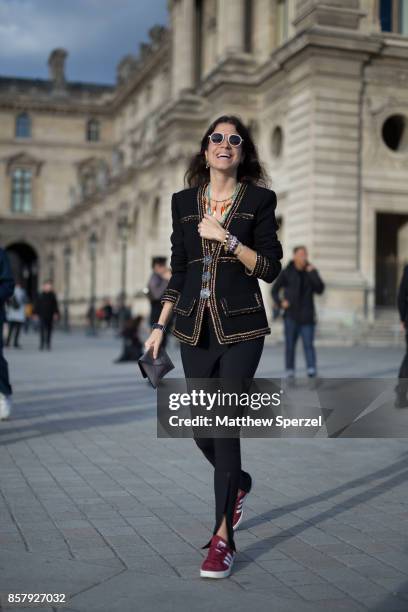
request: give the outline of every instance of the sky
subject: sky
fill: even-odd
[[[116,66],[123,57],[128,54],[137,55],[140,43],[149,41],[148,31],[154,24],[168,25],[167,0],[0,0],[0,76],[8,76],[38,78],[48,78],[48,57],[51,50],[58,47],[64,47],[68,52],[66,63],[66,78],[71,81],[81,81],[108,84],[116,82]]]

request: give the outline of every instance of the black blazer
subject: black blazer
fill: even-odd
[[[209,300],[211,314],[218,340],[223,345],[266,335],[271,333],[264,306],[258,279],[271,283],[281,271],[282,248],[276,234],[278,227],[275,217],[276,195],[274,191],[248,183],[242,183],[235,200],[222,226],[230,231],[244,244],[257,251],[256,266],[251,273],[234,255],[225,253],[223,245],[216,241],[200,238],[197,227],[205,212],[205,185],[180,191],[172,196],[172,217],[173,229],[171,237],[172,252],[171,257],[172,276],[160,302],[173,301],[176,315],[173,333],[178,339],[191,345],[197,345],[206,301]],[[205,270],[209,273],[209,279],[205,280],[203,275],[204,257],[208,261]],[[209,288],[210,298],[201,297],[202,288]]]

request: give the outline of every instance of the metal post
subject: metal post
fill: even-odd
[[[121,280],[120,303],[120,308],[118,321],[119,327],[119,333],[122,329],[125,321],[125,310],[127,295],[127,250],[129,226],[128,222],[127,213],[122,213],[118,220],[118,225],[117,223],[119,237],[121,244]]]
[[[70,246],[66,245],[64,249],[64,329],[66,333],[70,332],[69,310],[70,288],[70,260],[72,252]]]
[[[48,281],[49,279],[53,285],[54,283],[54,271],[55,261],[55,257],[54,253],[50,253],[48,256]]]
[[[122,254],[121,287],[121,291],[123,302],[126,303],[127,295],[127,238],[122,239]]]
[[[89,239],[90,257],[91,268],[90,287],[89,324],[88,335],[95,336],[97,335],[96,324],[96,257],[97,237],[95,233],[92,233]]]

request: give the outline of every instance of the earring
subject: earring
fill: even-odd
[[[208,169],[210,167],[208,161],[206,163],[206,168]]]

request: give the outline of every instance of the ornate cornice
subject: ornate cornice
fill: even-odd
[[[40,174],[41,168],[44,163],[44,161],[38,159],[23,151],[6,159],[6,170],[8,175],[14,168],[24,166],[22,167],[27,167],[34,168],[37,176]]]

